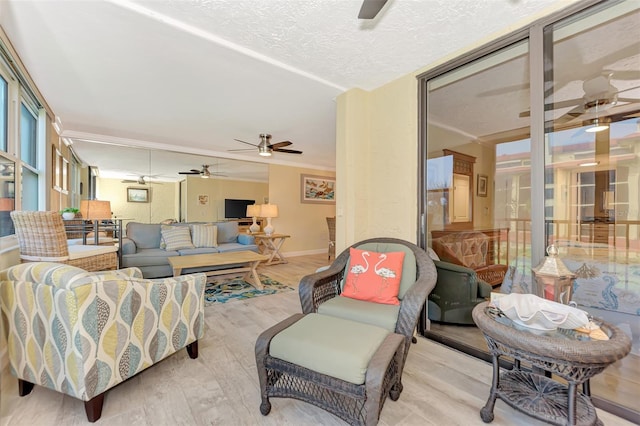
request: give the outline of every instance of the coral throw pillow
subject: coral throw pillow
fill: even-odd
[[[395,252],[379,253],[371,251],[351,248],[349,268],[341,296],[377,303],[399,305],[398,296],[402,272],[402,268],[405,252]]]

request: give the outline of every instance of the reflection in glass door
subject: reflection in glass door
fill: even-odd
[[[592,394],[631,407],[637,407],[638,372],[640,368],[640,46],[640,14],[638,2],[622,2],[602,10],[597,10],[561,21],[545,29],[548,77],[545,86],[551,88],[546,100],[545,171],[545,200],[546,242],[558,246],[563,261],[577,276],[574,286],[573,300],[590,313],[616,325],[633,339],[633,353],[592,379]]]

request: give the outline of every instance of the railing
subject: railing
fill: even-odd
[[[587,243],[582,246],[590,255],[594,255],[597,249],[608,248],[613,249],[614,260],[619,254],[624,254],[626,261],[630,256],[635,257],[640,256],[640,220],[621,220],[610,222],[559,220],[545,220],[546,234],[551,236],[551,242],[570,242]],[[509,236],[512,258],[529,257],[531,240],[531,219],[511,218],[497,221],[502,225],[511,228]]]

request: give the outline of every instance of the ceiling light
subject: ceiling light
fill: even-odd
[[[598,125],[597,120],[596,121],[593,126],[590,127],[585,130],[585,131],[589,133],[593,133],[603,131],[609,128],[609,126],[607,125],[602,124]]]
[[[599,132],[605,130],[609,128],[609,124],[612,120],[608,117],[597,117],[597,107],[596,109],[596,118],[589,120],[585,121],[582,125],[590,126],[584,131],[591,133]]]
[[[593,161],[589,162],[579,163],[578,166],[583,167],[595,166],[599,164],[601,162],[597,161]]]
[[[269,149],[269,147],[264,144],[261,143],[258,147],[259,149],[259,155],[267,157],[272,155],[271,149]]]

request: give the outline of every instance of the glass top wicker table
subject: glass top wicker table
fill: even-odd
[[[475,307],[472,313],[474,321],[485,337],[492,356],[493,372],[491,391],[487,402],[480,412],[483,422],[488,423],[494,420],[493,410],[497,397],[513,408],[554,425],[601,425],[589,395],[579,391],[578,387],[616,361],[626,356],[631,351],[631,342],[628,336],[614,326],[599,320],[594,320],[608,336],[610,340],[593,340],[588,335],[571,330],[540,331],[527,328],[514,323],[497,309],[489,306],[489,302],[483,302]],[[499,359],[503,355],[514,359],[514,369],[500,372]],[[552,379],[539,372],[547,372],[565,380],[566,384]],[[531,366],[530,370],[521,369],[521,361]]]

